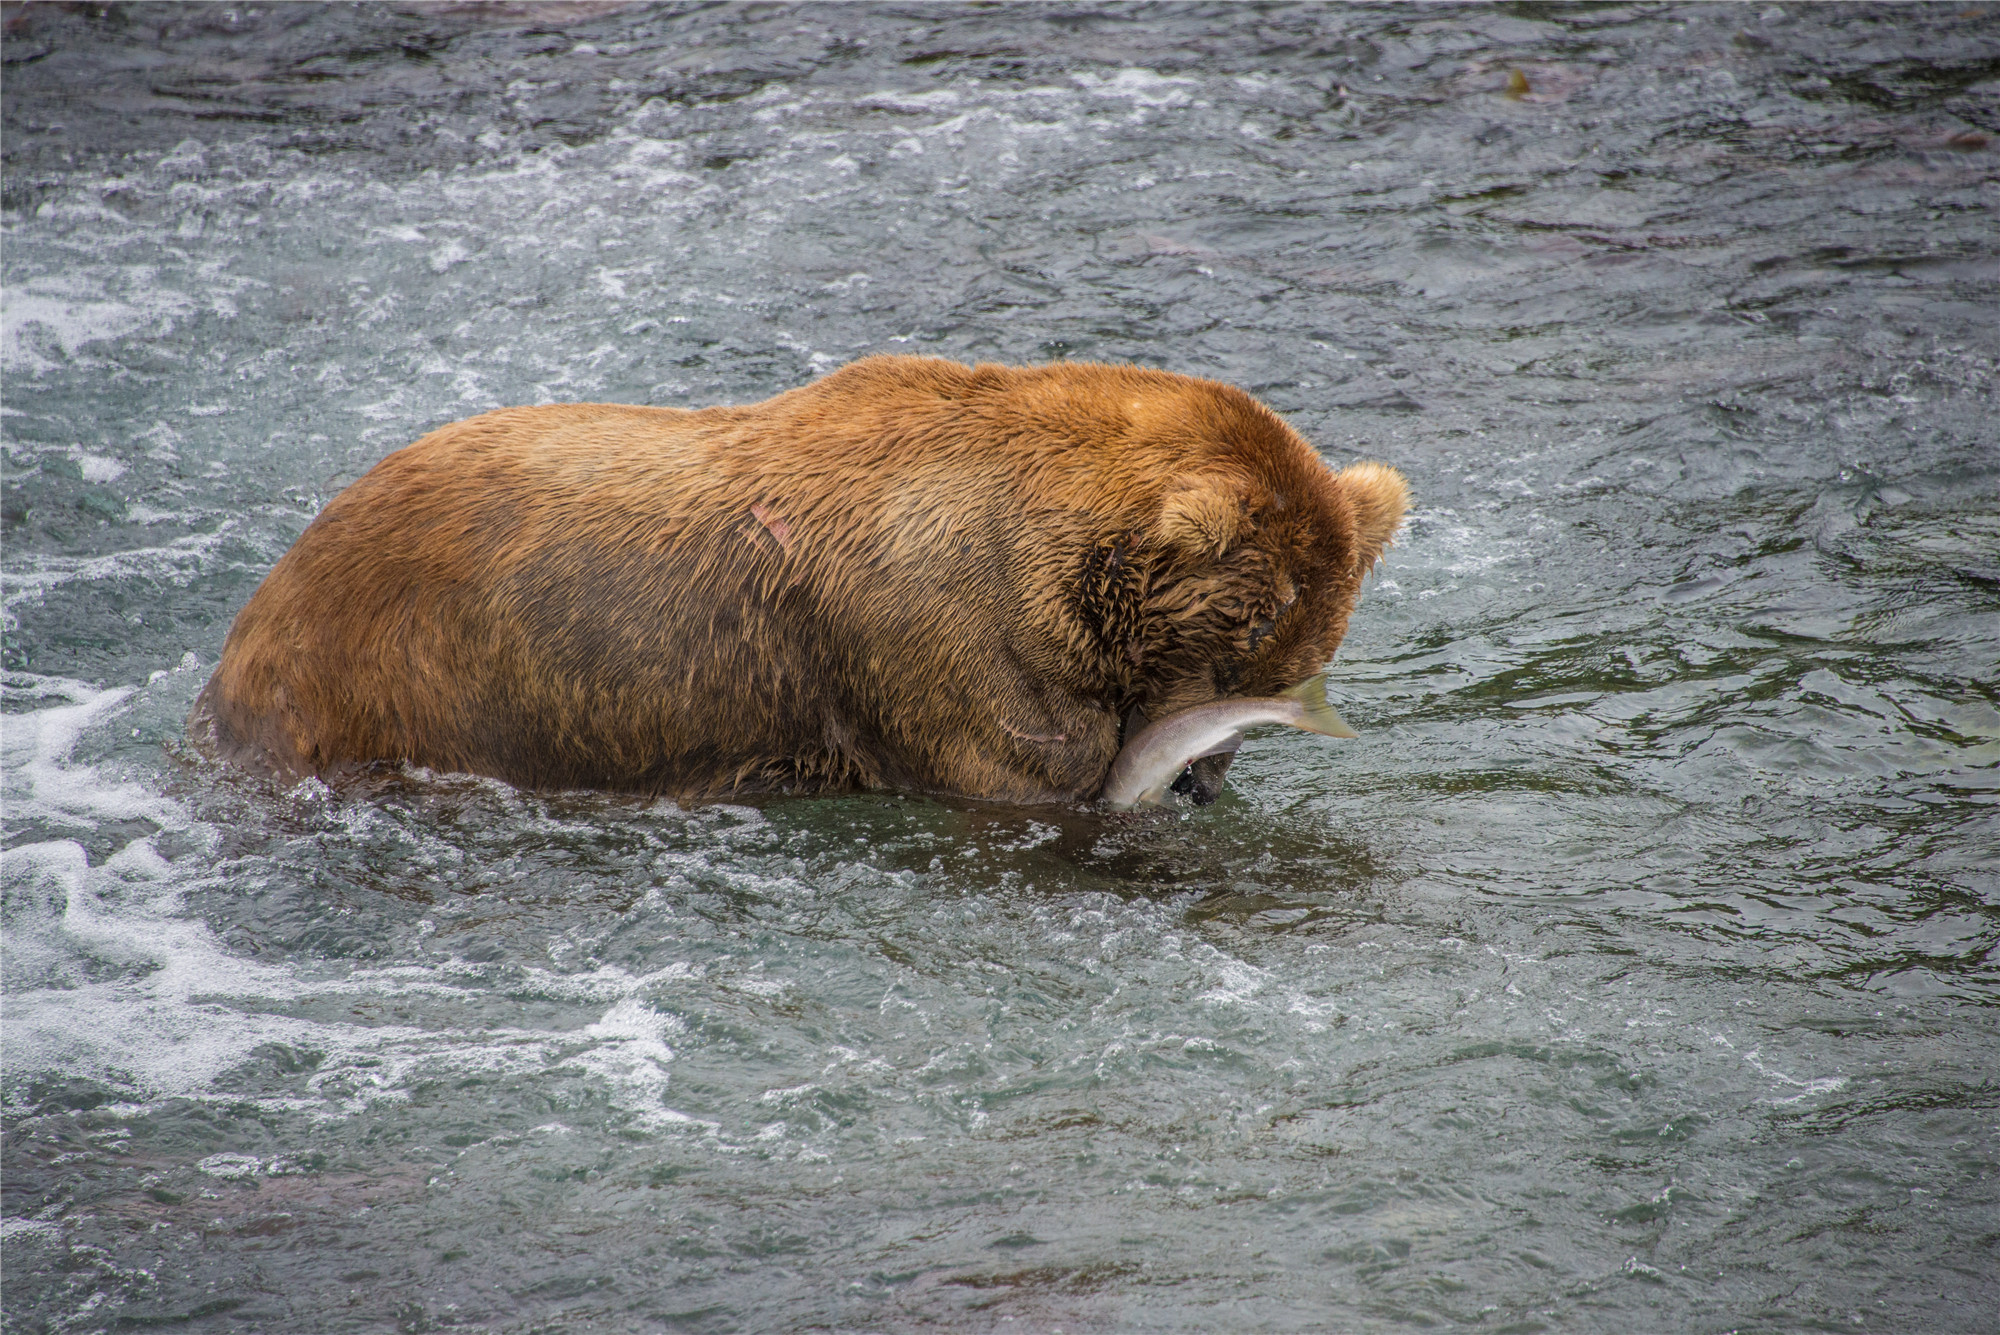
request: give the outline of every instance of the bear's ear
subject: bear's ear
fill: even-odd
[[[1225,554],[1250,523],[1248,487],[1221,476],[1199,476],[1187,479],[1183,485],[1167,494],[1152,528],[1153,538],[1192,559],[1215,559]]]
[[[1364,572],[1371,568],[1390,544],[1405,515],[1410,500],[1407,482],[1397,470],[1379,463],[1365,462],[1349,466],[1335,475],[1335,481],[1349,502],[1354,519],[1357,545],[1355,564],[1358,571]]]

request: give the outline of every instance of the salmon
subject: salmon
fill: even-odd
[[[1148,726],[1125,745],[1112,763],[1099,798],[1117,810],[1140,805],[1169,805],[1168,792],[1188,764],[1208,756],[1231,753],[1241,746],[1245,729],[1264,724],[1281,723],[1326,736],[1352,739],[1357,735],[1325,700],[1325,680],[1323,672],[1276,697],[1220,700],[1179,712]]]

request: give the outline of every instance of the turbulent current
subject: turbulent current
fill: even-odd
[[[1933,5],[1207,6],[36,5],[4,12],[4,1265],[7,1332],[1036,1330],[1987,1331],[2000,1310],[2000,143],[2000,8]],[[1254,736],[1217,806],[1138,815],[875,795],[693,807],[415,772],[365,796],[265,786],[192,755],[180,728],[237,608],[323,503],[393,448],[482,409],[547,401],[746,403],[885,350],[989,361],[1130,361],[1238,383],[1287,416],[1335,465],[1380,458],[1410,477],[1416,502],[1328,674],[1356,740]]]

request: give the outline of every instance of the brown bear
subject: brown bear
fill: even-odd
[[[693,410],[590,404],[503,409],[441,428],[386,458],[332,501],[272,570],[232,625],[218,666],[190,715],[190,734],[222,755],[288,777],[338,777],[397,762],[493,776],[525,788],[606,788],[694,799],[741,793],[897,789],[1027,802],[1088,800],[1098,792],[1128,724],[1225,697],[1270,695],[1318,672],[1340,644],[1363,577],[1387,547],[1408,503],[1403,477],[1378,463],[1331,472],[1298,434],[1251,396],[1223,384],[1137,367],[1068,363],[1029,368],[876,356],[756,405]],[[1212,801],[1228,757],[1182,776]]]

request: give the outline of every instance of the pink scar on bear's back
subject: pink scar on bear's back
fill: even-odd
[[[1004,732],[1015,739],[1032,743],[1051,744],[1066,743],[1069,739],[1066,734],[1059,734],[1046,735],[1030,733],[1014,728],[1003,719],[997,721]]]
[[[791,531],[786,520],[776,512],[774,508],[767,503],[759,501],[750,505],[750,513],[777,542],[782,550],[788,554],[791,550]]]

